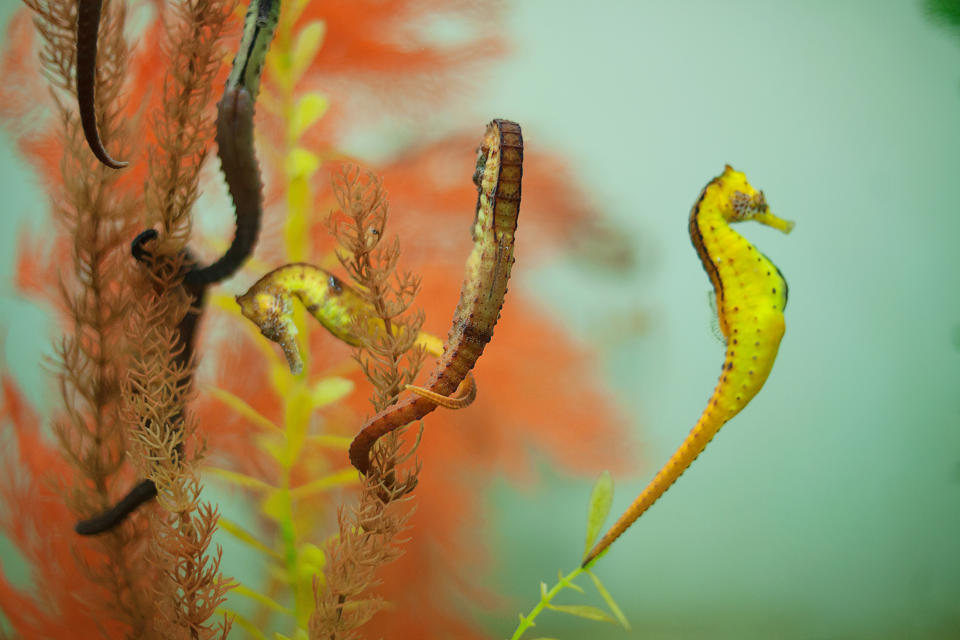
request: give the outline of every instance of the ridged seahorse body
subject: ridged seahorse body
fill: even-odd
[[[724,424],[744,408],[763,386],[772,368],[785,328],[783,313],[787,302],[787,283],[777,267],[748,241],[730,227],[730,223],[754,220],[789,234],[794,224],[770,213],[763,194],[748,183],[744,174],[727,165],[723,174],[706,185],[693,208],[689,220],[690,237],[714,288],[719,325],[726,342],[726,354],[720,378],[705,410],[685,440],[645,489],[583,560],[584,567],[607,548],[669,488],[699,455]]]
[[[478,188],[478,197],[472,233],[474,245],[466,264],[465,277],[452,325],[444,349],[425,385],[427,390],[438,396],[452,397],[473,368],[491,337],[503,304],[514,259],[513,250],[520,206],[523,153],[521,126],[513,122],[497,119],[488,124],[480,150],[474,180]],[[360,472],[366,474],[370,466],[369,452],[376,440],[395,429],[420,419],[437,408],[437,402],[421,395],[407,396],[370,419],[351,444],[350,461]]]

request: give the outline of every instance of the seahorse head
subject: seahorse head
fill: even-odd
[[[757,190],[748,182],[744,173],[734,170],[730,165],[726,165],[723,174],[716,179],[715,184],[721,189],[724,194],[729,194],[727,200],[727,206],[722,209],[722,215],[727,222],[739,222],[749,220],[753,220],[787,233],[791,231],[794,225],[792,221],[783,220],[770,212],[763,191]]]
[[[254,287],[245,294],[235,297],[243,315],[257,325],[263,335],[280,346],[288,362],[291,372],[295,374],[302,372],[303,366],[295,338],[298,329],[292,319],[292,302],[289,296],[280,292],[268,291],[260,291]]]

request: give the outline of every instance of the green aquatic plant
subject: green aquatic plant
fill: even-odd
[[[352,637],[358,634],[422,637],[433,633],[480,638],[482,633],[450,603],[484,563],[475,538],[483,490],[496,470],[526,468],[530,457],[509,442],[527,438],[563,464],[590,470],[621,437],[583,357],[546,317],[519,303],[497,327],[497,348],[486,350],[484,393],[464,414],[442,411],[430,416],[422,443],[414,434],[369,439],[372,474],[363,479],[346,462],[348,445],[365,421],[365,372],[377,397],[373,410],[387,409],[398,393],[416,394],[417,345],[438,354],[437,340],[421,329],[416,311],[403,331],[372,331],[369,319],[359,322],[357,360],[338,339],[306,322],[306,309],[293,309],[304,374],[293,376],[275,350],[248,324],[221,278],[266,272],[270,264],[308,261],[322,269],[337,270],[338,249],[325,231],[331,210],[348,214],[355,199],[337,171],[349,157],[337,146],[352,117],[345,105],[367,77],[393,79],[415,71],[437,78],[488,57],[498,49],[493,9],[472,17],[479,29],[477,39],[444,51],[370,40],[431,4],[289,2],[279,11],[269,55],[261,56],[267,30],[232,42],[244,20],[231,1],[187,0],[149,5],[135,50],[124,41],[125,3],[103,1],[92,96],[98,140],[130,164],[118,171],[96,162],[77,113],[77,3],[72,0],[29,1],[42,42],[41,59],[55,90],[53,113],[31,111],[49,87],[30,65],[31,26],[23,16],[12,24],[3,60],[10,80],[0,90],[4,119],[49,189],[60,233],[48,262],[46,245],[24,241],[18,275],[22,286],[63,310],[61,409],[55,419],[60,448],[44,441],[39,420],[30,417],[13,382],[6,379],[0,420],[19,439],[0,487],[4,531],[28,561],[35,591],[0,577],[0,606],[9,625],[22,637]],[[362,181],[385,203],[386,183],[404,215],[391,217],[409,263],[425,274],[424,320],[434,333],[446,330],[464,249],[436,239],[460,236],[477,200],[473,135],[423,146],[383,167],[384,181],[364,173]],[[512,262],[511,216],[519,195],[519,166],[513,157],[497,175],[476,174],[477,182],[515,187],[498,200],[487,193],[478,259],[486,317],[464,313],[455,327],[468,344],[488,340]],[[587,216],[561,167],[536,154],[523,179],[536,187],[525,212],[531,260],[540,248],[572,235]],[[215,170],[204,169],[215,139],[238,223],[232,242],[193,234],[197,211],[219,200]],[[530,382],[562,366],[577,380],[574,394],[548,402],[529,397]],[[251,551],[263,575],[228,578],[241,568],[214,544],[229,535]],[[251,518],[212,503],[203,484],[235,488],[255,509]],[[476,392],[467,376],[460,392],[440,393],[429,382],[425,402],[469,405]],[[232,51],[240,51],[233,65],[263,76],[259,94],[246,80],[222,82]],[[356,257],[369,230],[361,224],[351,240],[340,237],[339,254]],[[374,281],[358,272],[352,285],[383,311]],[[402,448],[416,445],[435,473],[425,480]],[[586,416],[587,406],[595,439],[574,449]],[[411,512],[408,490],[415,482],[424,508]],[[436,166],[463,166],[450,184]],[[379,324],[397,325],[398,315],[374,312]],[[260,201],[258,184],[256,148],[266,187]],[[78,520],[91,535],[80,539],[72,529]],[[387,602],[394,604],[387,616],[370,617]],[[207,245],[225,258],[206,261]],[[400,297],[414,288],[401,277]],[[418,522],[415,537],[401,532]]]
[[[618,624],[625,630],[629,631],[631,627],[620,607],[595,573],[581,564],[567,574],[559,573],[557,583],[549,589],[544,581],[540,583],[540,600],[527,615],[520,614],[520,622],[509,640],[520,640],[528,629],[535,626],[535,622],[539,615],[548,610],[595,621]],[[584,551],[585,558],[599,536],[612,504],[614,488],[611,474],[605,471],[599,476],[592,489],[587,510],[587,522]],[[579,604],[555,604],[554,599],[565,590],[572,590],[582,594],[584,590],[574,582],[581,574],[587,574],[607,606],[607,611],[591,605]]]

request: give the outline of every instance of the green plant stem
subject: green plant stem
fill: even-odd
[[[545,593],[542,593],[540,602],[535,606],[527,616],[520,616],[520,623],[511,637],[511,640],[519,640],[527,629],[535,625],[534,620],[544,609],[548,607],[553,598],[563,589],[571,586],[573,580],[586,570],[582,567],[578,567],[572,571],[559,579],[558,583]]]
[[[294,616],[299,624],[300,619],[298,586],[296,578],[297,555],[296,540],[296,533],[293,522],[293,507],[290,492],[290,474],[289,469],[284,469],[282,489],[282,501],[284,512],[284,516],[281,526],[281,534],[284,550],[283,554],[287,573],[287,579],[293,591],[293,602]]]

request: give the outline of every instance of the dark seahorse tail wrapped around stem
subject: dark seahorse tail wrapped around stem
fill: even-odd
[[[141,481],[112,507],[92,518],[78,522],[75,526],[75,532],[81,535],[96,535],[111,530],[120,524],[141,505],[155,498],[158,494],[156,484],[151,480],[147,479]]]
[[[93,517],[79,522],[75,525],[75,532],[81,535],[95,535],[109,531],[120,524],[143,504],[150,501],[158,495],[157,487],[151,479],[142,479],[130,491],[113,506]],[[172,363],[179,367],[185,367],[190,364],[194,351],[196,334],[200,319],[200,311],[203,307],[207,287],[185,285],[193,303],[178,326],[177,341],[173,349]],[[131,244],[131,254],[139,262],[144,262],[150,265],[151,256],[144,246],[159,235],[153,228],[140,233]],[[175,448],[176,455],[182,456],[183,452],[182,443]],[[172,418],[175,423],[182,415],[178,414]],[[184,386],[191,384],[189,379],[182,382]]]
[[[247,11],[241,43],[222,97],[217,106],[216,137],[222,172],[234,203],[236,222],[235,236],[229,248],[222,257],[206,267],[195,267],[184,276],[184,283],[189,286],[203,286],[219,282],[233,275],[247,260],[255,247],[261,224],[263,205],[263,183],[254,145],[254,113],[264,61],[279,18],[280,0],[252,0]]]
[[[253,0],[248,10],[240,46],[218,108],[216,139],[223,173],[234,203],[236,216],[236,232],[231,245],[222,257],[207,267],[198,267],[187,251],[183,284],[192,301],[192,305],[178,326],[179,336],[172,360],[174,364],[187,365],[194,351],[194,340],[203,308],[207,287],[234,274],[252,254],[259,233],[263,204],[261,175],[253,143],[253,126],[254,107],[265,57],[279,17],[280,0]],[[157,488],[151,479],[140,480],[118,503],[101,514],[77,524],[75,530],[82,535],[95,535],[112,529],[140,506],[157,495]],[[136,260],[149,265],[151,256],[145,245],[158,237],[157,230],[150,229],[139,234],[132,244],[131,253]],[[99,0],[82,0],[81,4],[96,1],[99,16]],[[177,447],[177,455],[182,455],[182,447]]]
[[[688,225],[691,241],[714,288],[719,325],[726,341],[726,354],[720,378],[704,412],[681,445],[624,513],[583,559],[582,566],[586,567],[602,553],[665,493],[703,451],[723,425],[739,413],[762,388],[772,368],[785,330],[784,313],[787,302],[787,283],[777,267],[748,241],[730,227],[730,223],[753,220],[787,233],[793,229],[793,223],[779,218],[769,211],[763,192],[752,188],[744,175],[727,165],[723,173],[706,185],[691,212]]]
[[[513,262],[514,242],[521,197],[523,146],[521,127],[513,122],[497,119],[488,124],[480,150],[474,179],[479,191],[472,233],[474,246],[467,262],[465,279],[444,350],[425,386],[428,391],[440,396],[451,397],[472,369],[491,338],[502,307]],[[366,474],[370,467],[369,453],[375,442],[381,437],[432,412],[439,405],[433,400],[418,394],[405,397],[370,419],[351,444],[349,452],[351,462],[360,472]]]
[[[263,206],[263,187],[260,170],[254,149],[253,121],[254,109],[253,97],[245,87],[228,87],[218,105],[217,131],[216,136],[223,174],[235,205],[236,229],[233,241],[223,256],[206,267],[191,269],[184,277],[185,284],[199,286],[219,282],[233,275],[247,260],[255,247],[260,228]]]
[[[96,102],[95,95],[97,50],[102,0],[79,0],[77,20],[76,59],[76,89],[81,126],[90,149],[99,161],[110,168],[117,169],[126,167],[128,163],[113,159],[105,149],[99,131],[96,118]]]

